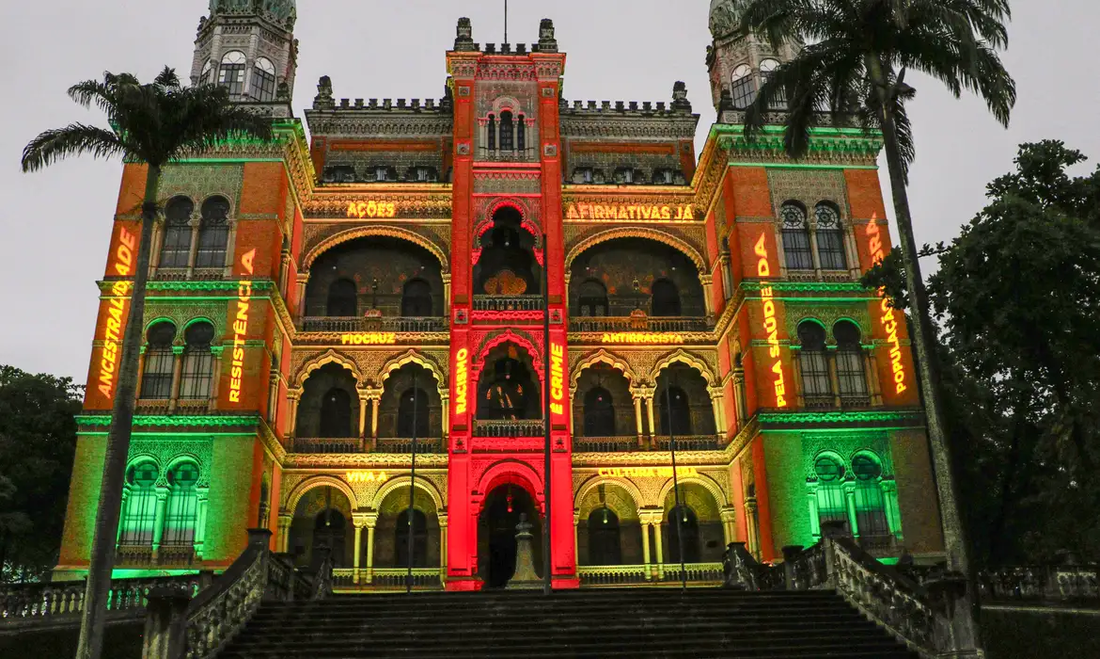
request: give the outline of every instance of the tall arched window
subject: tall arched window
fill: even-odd
[[[656,317],[677,317],[682,315],[682,307],[678,288],[673,282],[667,279],[657,279],[652,286],[652,315]]]
[[[189,223],[194,209],[194,203],[188,197],[178,196],[171,199],[166,206],[165,211],[166,220],[159,261],[159,268],[185,268],[189,265],[192,237],[192,229]]]
[[[581,284],[579,291],[579,315],[583,317],[603,317],[609,315],[609,303],[606,286],[601,282],[595,279],[590,279]]]
[[[341,512],[330,507],[317,515],[314,525],[313,542],[312,549],[329,548],[333,567],[343,567],[347,565],[347,560],[345,554],[347,520]],[[321,554],[313,550],[311,558],[314,567],[318,567]]]
[[[775,75],[776,70],[779,68],[779,62],[774,59],[765,59],[760,62],[761,85],[767,84]],[[769,108],[778,110],[787,108],[787,102],[785,90],[780,89],[778,94],[774,96]]]
[[[616,514],[605,506],[593,510],[587,518],[589,565],[622,565],[621,535],[619,519]]]
[[[413,540],[412,568],[427,567],[427,546],[428,536],[426,515],[419,510],[412,509],[412,525],[409,524],[409,510],[405,509],[397,518],[395,529],[395,551],[397,567],[409,567],[409,533],[413,534]]]
[[[868,393],[865,372],[860,330],[854,323],[841,320],[834,325],[833,333],[837,343],[836,362],[839,390],[841,397],[865,397]]]
[[[198,511],[198,500],[197,485],[199,477],[199,468],[192,462],[183,462],[171,469],[168,475],[169,489],[165,518],[162,544],[168,546],[186,546],[194,544]]]
[[[179,399],[205,399],[210,398],[214,361],[211,345],[214,336],[214,326],[206,322],[196,322],[185,328],[185,338],[186,346],[184,351],[179,394]]]
[[[176,334],[176,326],[170,322],[164,321],[151,326],[147,333],[147,346],[144,358],[144,368],[142,376],[140,398],[145,399],[167,399],[171,397],[172,382],[174,369],[174,357],[173,344]]]
[[[433,315],[433,304],[431,287],[425,280],[417,278],[411,280],[404,286],[402,298],[402,309],[401,316],[406,317],[425,317]]]
[[[240,97],[244,92],[244,85],[246,57],[241,51],[230,51],[223,56],[220,71],[219,84],[227,88],[232,98]]]
[[[429,436],[429,400],[425,391],[419,388],[414,389],[410,388],[400,396],[398,408],[397,433],[399,437],[412,437],[423,438]]]
[[[615,411],[611,394],[604,387],[596,386],[589,390],[584,396],[584,436],[589,437],[616,437]]]
[[[205,61],[205,63],[199,77],[199,85],[213,84],[215,81],[214,77],[215,73],[215,68],[212,60]]]
[[[518,150],[522,151],[526,149],[526,125],[525,116],[521,114],[522,115],[518,115],[517,128],[517,146]]]
[[[852,459],[852,468],[856,482],[855,492],[856,526],[860,537],[881,537],[891,535],[885,509],[885,498],[880,484],[882,469],[878,461],[867,455],[860,454]]]
[[[671,426],[674,436],[690,436],[694,434],[690,403],[685,391],[677,386],[671,386],[667,393],[660,391],[656,394],[659,398],[660,430],[661,435],[669,435],[669,420],[671,419]]]
[[[338,279],[330,285],[327,298],[326,310],[329,317],[353,317],[358,315],[358,292],[356,283],[349,279]]]
[[[226,257],[229,233],[228,218],[230,206],[229,202],[225,197],[215,196],[206,200],[202,206],[198,249],[196,259],[196,268],[222,268],[226,266]]]
[[[731,93],[734,107],[738,109],[744,109],[751,105],[755,99],[756,93],[756,88],[752,70],[748,65],[741,65],[733,72],[731,83]]]
[[[154,536],[157,501],[156,483],[159,477],[159,471],[156,465],[150,461],[133,466],[128,470],[126,483],[128,490],[125,507],[122,513],[120,524],[119,544],[135,546],[151,546]]]
[[[783,246],[785,254],[787,269],[792,270],[813,270],[814,266],[806,210],[802,205],[796,202],[786,202],[781,208]]]
[[[844,468],[840,462],[829,456],[821,456],[815,463],[815,474],[817,479],[816,496],[819,523],[832,522],[843,522],[845,529],[848,529],[849,521],[843,482],[844,478]]]
[[[829,270],[847,270],[847,262],[844,241],[844,235],[841,224],[840,215],[836,207],[826,201],[816,205],[815,211],[818,254],[822,269]]]
[[[494,114],[490,114],[488,117],[487,127],[488,131],[487,142],[487,146],[490,151],[495,151],[497,147],[497,122]]]
[[[682,531],[683,541],[683,563],[698,563],[701,559],[699,529],[697,516],[691,508],[682,504],[669,511],[667,523],[668,533],[667,556],[666,563],[681,563],[679,539]]]
[[[263,57],[256,59],[252,74],[251,87],[251,95],[253,99],[262,102],[269,102],[275,99],[276,79],[275,68],[271,61]]]
[[[515,147],[515,125],[512,113],[506,110],[500,113],[500,149],[503,151],[512,151]]]
[[[321,436],[325,438],[346,438],[355,436],[352,426],[351,397],[348,392],[341,388],[334,387],[324,394],[321,404],[320,429]]]
[[[808,406],[814,403],[833,403],[833,394],[830,380],[825,343],[826,337],[824,327],[813,321],[803,321],[798,328],[798,333],[801,344],[800,359],[803,395]]]

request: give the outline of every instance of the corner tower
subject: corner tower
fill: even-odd
[[[739,29],[744,0],[712,0],[709,20],[713,41],[707,50],[707,62],[711,80],[712,98],[715,107],[720,113],[724,110],[745,108],[753,102],[759,89],[780,63],[793,59],[799,49],[799,44],[786,44],[777,51],[766,41],[753,34],[743,35]],[[729,94],[729,99],[723,103],[723,94]]]
[[[200,19],[191,72],[192,84],[218,84],[229,88],[231,97],[238,102],[270,104],[285,107],[285,116],[289,116],[295,76],[298,45],[292,33],[297,18],[295,0],[210,0],[209,16]]]

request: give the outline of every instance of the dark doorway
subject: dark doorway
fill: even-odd
[[[347,521],[341,512],[330,507],[323,511],[315,518],[313,538],[313,545],[314,549],[325,548],[330,549],[333,566],[338,567],[343,567],[347,564],[345,552],[345,532]],[[311,558],[311,567],[314,569],[318,568],[323,557],[323,552],[313,551]],[[331,500],[331,492],[329,496]]]
[[[413,560],[412,567],[416,568],[427,567],[427,543],[428,539],[427,524],[427,519],[424,513],[415,509],[412,512],[413,523],[411,529],[413,536]],[[408,522],[408,512],[407,508],[398,517],[395,528],[395,543],[396,565],[400,567],[409,567],[409,540],[410,526]]]
[[[486,498],[479,520],[478,551],[478,570],[486,588],[503,588],[515,573],[517,556],[516,527],[520,522],[521,515],[526,514],[528,522],[532,524],[533,560],[537,571],[541,569],[541,522],[533,500],[525,489],[512,485],[502,485],[493,490]]]
[[[679,533],[682,528],[683,538],[684,563],[700,563],[700,545],[698,520],[693,510],[682,504],[670,510],[666,524],[667,531],[666,550],[668,558],[665,563],[680,563],[680,552]]]

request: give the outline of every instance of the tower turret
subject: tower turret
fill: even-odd
[[[792,59],[798,53],[798,44],[786,44],[777,51],[767,41],[753,34],[743,35],[740,30],[741,14],[746,0],[711,0],[710,17],[710,26],[713,42],[708,48],[707,62],[710,72],[713,102],[721,118],[723,110],[737,110],[745,108],[755,100],[758,91],[767,78],[781,63]],[[729,95],[723,102],[723,92]]]
[[[210,0],[209,16],[200,19],[191,74],[192,84],[217,84],[227,87],[233,100],[240,102],[269,105],[272,115],[289,116],[295,76],[298,45],[292,33],[297,17],[295,0]]]

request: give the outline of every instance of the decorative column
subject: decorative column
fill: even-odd
[[[368,389],[367,394],[371,401],[372,414],[371,417],[371,435],[372,443],[378,439],[378,426],[380,407],[383,389]]]
[[[450,422],[449,387],[444,387],[439,390],[440,395],[442,412],[442,432],[445,439],[450,434],[449,420]]]
[[[192,279],[193,274],[197,257],[197,253],[201,220],[201,216],[198,211],[194,211],[188,223],[192,229],[189,257],[188,256],[187,276],[188,280]]]
[[[761,557],[759,536],[758,515],[758,509],[755,497],[750,497],[745,500],[746,519],[747,527],[748,545],[750,553],[759,561]]]
[[[805,408],[805,401],[803,381],[801,365],[801,346],[792,346],[792,366],[794,382],[796,383],[797,399],[797,406],[800,410]]]
[[[883,405],[883,400],[881,386],[878,373],[877,357],[873,348],[867,350],[867,372],[868,390],[870,393],[870,401],[872,406],[878,407]]]
[[[196,488],[197,507],[196,508],[196,525],[194,531],[193,547],[196,558],[201,560],[203,554],[208,513],[208,508],[209,490],[207,486]]]
[[[647,518],[641,518],[642,540],[644,571],[645,577],[647,581],[652,580],[651,568],[650,543],[650,524]]]
[[[736,510],[731,506],[723,508],[720,512],[720,518],[723,524],[724,538],[724,546],[728,546],[732,542],[737,541],[736,526]]]
[[[281,511],[278,517],[278,536],[276,544],[277,549],[277,553],[287,553],[288,549],[290,528],[293,520],[292,514]]]
[[[211,346],[211,351],[214,361],[214,370],[210,390],[209,403],[208,410],[214,409],[218,400],[222,369],[222,357],[225,346]]]
[[[440,536],[440,577],[441,583],[445,582],[447,571],[447,532],[448,524],[447,513],[437,513]]]
[[[176,346],[172,346],[173,354],[173,372],[169,398],[169,413],[174,412],[178,404],[180,389],[182,369],[183,355],[185,348],[184,346]]]
[[[810,515],[810,522],[811,532],[815,540],[820,540],[822,535],[820,524],[820,516],[817,495],[817,491],[819,484],[816,482],[809,482],[807,485],[808,506]]]
[[[852,538],[858,538],[859,534],[856,505],[855,500],[855,481],[849,481],[844,483],[844,491]]]
[[[738,431],[745,425],[746,419],[746,410],[744,394],[745,379],[743,369],[738,368],[734,372],[734,378],[733,382],[734,388],[734,398],[737,427]]]
[[[235,247],[237,232],[237,220],[233,219],[227,219],[228,233],[227,239],[226,258],[223,271],[226,279],[233,279],[233,266],[235,251]]]
[[[360,580],[360,571],[362,547],[362,530],[366,523],[366,517],[362,515],[353,514],[354,536],[353,569],[353,584],[359,584]]]
[[[633,398],[638,446],[639,450],[644,450],[645,446],[645,434],[642,409],[644,404],[646,389],[637,387],[631,387],[630,392]],[[577,400],[574,395],[573,400]]]
[[[374,549],[375,529],[378,517],[378,513],[373,513],[366,516],[364,519],[368,531],[367,542],[367,558],[366,556],[367,567],[366,582],[369,584],[373,582]]]
[[[657,574],[658,578],[663,579],[664,575],[664,563],[662,527],[658,517],[655,515],[651,517],[656,547],[656,556]]]
[[[449,318],[451,310],[451,274],[448,272],[442,274],[442,277],[444,289],[444,315]]]
[[[714,308],[712,296],[713,288],[713,275],[704,274],[699,276],[704,292],[705,314],[709,317],[714,315]]]
[[[891,532],[898,541],[903,540],[900,509],[897,497],[897,485],[895,480],[891,479],[882,479],[879,484],[883,492],[883,495],[888,524]]]
[[[821,265],[821,261],[819,256],[818,243],[816,239],[817,227],[816,221],[808,221],[808,227],[813,263],[815,274],[815,279],[820,282],[823,277]],[[812,217],[813,210],[809,209]]]
[[[310,276],[309,271],[304,271],[297,274],[297,316],[299,320],[299,325],[302,326],[301,320],[305,318],[306,310],[306,294],[307,286]]]
[[[579,548],[579,533],[580,511],[575,509],[573,518],[574,526],[574,555],[578,564],[580,563]]]
[[[367,416],[368,392],[363,389],[356,389],[359,397],[359,412],[358,437],[362,440],[365,436],[366,420]]]
[[[712,406],[715,419],[716,429],[719,436],[725,436],[728,429],[723,406],[724,391],[722,387],[714,387],[708,389],[712,402]]]
[[[287,421],[287,435],[292,436],[296,436],[297,426],[297,419],[298,409],[303,392],[303,388],[288,389],[287,393],[289,402],[289,417]]]
[[[837,347],[834,345],[826,347],[826,356],[831,388],[833,394],[835,407],[840,408],[842,404],[841,398],[836,360],[836,353]]]
[[[121,496],[120,515],[120,520],[116,532],[116,546],[121,543],[121,537],[126,519],[127,505],[130,492],[130,486],[128,483],[123,485]]]
[[[156,503],[152,544],[152,550],[155,558],[162,543],[166,513],[166,506],[169,492],[167,487],[156,487],[156,494],[157,499]]]
[[[649,435],[652,437],[657,434],[657,427],[655,422],[654,405],[654,395],[655,389],[646,392],[646,405],[649,428]]]

